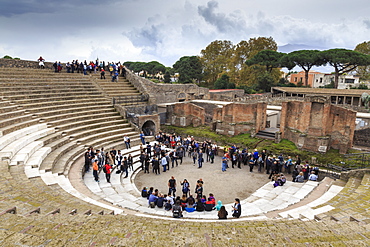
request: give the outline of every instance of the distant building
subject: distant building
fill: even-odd
[[[290,75],[290,82],[296,85],[301,85],[307,87],[317,88],[325,86],[330,84],[334,82],[334,74],[327,74],[314,71],[309,71],[307,84],[306,85],[305,78],[305,73],[306,72],[303,71],[296,73]],[[347,75],[343,75],[339,76],[338,89],[347,89],[357,87],[360,85],[359,78],[358,76],[350,75],[345,74]]]
[[[303,71],[296,73],[290,75],[290,82],[297,85],[301,85],[307,87],[313,87],[314,81],[315,76],[322,73],[314,71],[309,71],[308,76],[308,81],[306,85],[305,78],[305,72]]]

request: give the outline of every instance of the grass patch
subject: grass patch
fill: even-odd
[[[160,127],[162,131],[168,133],[175,133],[185,137],[189,135],[194,137],[198,141],[210,140],[220,146],[230,146],[234,144],[242,148],[247,147],[250,151],[256,148],[259,150],[265,149],[268,153],[277,155],[282,154],[286,157],[291,155],[294,161],[298,154],[303,162],[306,160],[311,161],[311,157],[316,157],[318,164],[326,165],[327,163],[339,165],[341,161],[348,162],[344,156],[344,155],[339,154],[339,150],[331,149],[324,154],[306,151],[298,149],[294,143],[284,138],[280,143],[276,143],[272,140],[253,138],[248,134],[242,134],[231,137],[215,133],[207,126],[193,127],[189,126],[185,127],[177,127],[164,125]],[[359,150],[350,150],[349,153],[355,153]]]

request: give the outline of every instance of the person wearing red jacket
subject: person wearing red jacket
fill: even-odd
[[[111,173],[112,166],[108,163],[106,163],[104,169],[105,167],[105,173],[107,182],[110,183]]]

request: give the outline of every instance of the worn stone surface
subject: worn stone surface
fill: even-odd
[[[191,125],[195,127],[202,125],[204,125],[205,121],[205,109],[192,103],[175,103],[177,104],[168,105],[167,108],[167,122],[175,126],[187,126]]]
[[[243,133],[250,133],[253,135],[259,131],[264,129],[267,116],[266,114],[267,104],[265,103],[246,104],[244,103],[234,103],[223,106],[222,108],[215,108],[214,111],[213,120],[217,121],[216,128],[216,132],[221,134],[232,135],[237,135]]]
[[[149,95],[149,104],[169,103],[189,100],[194,99],[209,99],[209,89],[207,88],[200,87],[194,84],[169,84],[155,83],[147,79],[138,76],[127,70],[126,77],[141,93]]]
[[[339,149],[340,153],[346,153],[348,149],[352,147],[352,142],[354,134],[356,114],[356,112],[333,105],[325,103],[315,102],[305,102],[292,101],[288,102],[284,102],[282,106],[280,129],[282,133],[282,137],[293,141],[298,147],[312,151],[325,151],[331,148]]]
[[[354,145],[366,147],[370,147],[370,128],[366,128],[368,129],[355,130],[354,135]]]

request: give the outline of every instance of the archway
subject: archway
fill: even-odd
[[[184,102],[186,99],[186,94],[182,92],[182,93],[179,94],[178,97],[179,102]]]
[[[142,127],[142,130],[146,136],[151,136],[155,135],[156,131],[156,127],[154,122],[150,120],[149,120],[145,122]]]

